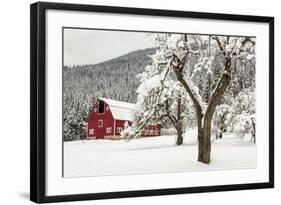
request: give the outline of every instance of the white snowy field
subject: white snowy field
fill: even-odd
[[[92,140],[86,141],[64,142],[64,177],[100,176],[105,175],[143,174],[148,173],[175,172],[196,171],[202,171],[224,169],[235,169],[256,168],[256,148],[255,144],[232,135],[227,135],[224,139],[214,140],[212,144],[211,161],[209,165],[197,162],[197,144],[194,132],[188,132],[184,140],[184,144],[180,146],[175,146],[175,136],[163,136],[137,139],[127,142],[123,140],[116,141],[110,140]]]

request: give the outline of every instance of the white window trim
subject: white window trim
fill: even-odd
[[[92,129],[89,129],[89,135],[94,135],[94,128],[90,128]]]
[[[106,130],[107,135],[108,134],[112,133],[112,127],[107,127]]]
[[[123,129],[122,127],[117,127],[117,133],[121,133]]]
[[[98,128],[99,127],[103,127],[103,120],[98,120]],[[101,126],[99,123],[99,122],[101,122]]]

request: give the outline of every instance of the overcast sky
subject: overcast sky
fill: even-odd
[[[148,37],[148,33],[136,32],[114,31],[95,30],[81,29],[64,29],[64,65],[94,64],[120,56],[129,52],[135,50],[153,47],[154,45],[151,37]]]

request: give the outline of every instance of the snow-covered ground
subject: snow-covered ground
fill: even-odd
[[[214,140],[212,145],[211,162],[209,165],[197,162],[197,145],[194,132],[188,132],[184,140],[183,146],[175,146],[175,136],[166,136],[143,138],[132,140],[128,142],[121,140],[117,141],[107,140],[97,140],[66,142],[64,144],[64,177],[98,176],[105,175],[138,174],[151,173],[172,172],[196,171],[226,169],[231,169],[256,168],[256,145],[250,142],[243,140],[232,135],[227,136],[223,139],[218,140]]]

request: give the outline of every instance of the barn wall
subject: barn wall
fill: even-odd
[[[116,135],[120,135],[120,133],[118,133],[118,128],[120,128],[124,129],[124,125],[126,121],[124,120],[116,120],[116,126],[115,131]],[[130,122],[129,124],[131,124]]]
[[[161,132],[160,134],[161,126],[159,125],[149,125],[145,126],[143,133],[141,136],[146,137],[160,136]]]
[[[89,134],[90,129],[94,129],[94,135],[97,139],[101,139],[104,138],[105,135],[113,135],[113,131],[114,121],[111,111],[107,107],[109,108],[108,103],[107,105],[105,102],[105,105],[104,114],[99,114],[98,111],[98,103],[96,103],[88,121],[88,125],[87,136],[90,137],[91,137],[90,132]],[[106,133],[106,129],[107,127],[111,127],[112,128],[112,132],[110,133]],[[103,126],[101,127],[98,126],[98,121],[101,120],[103,121]]]

